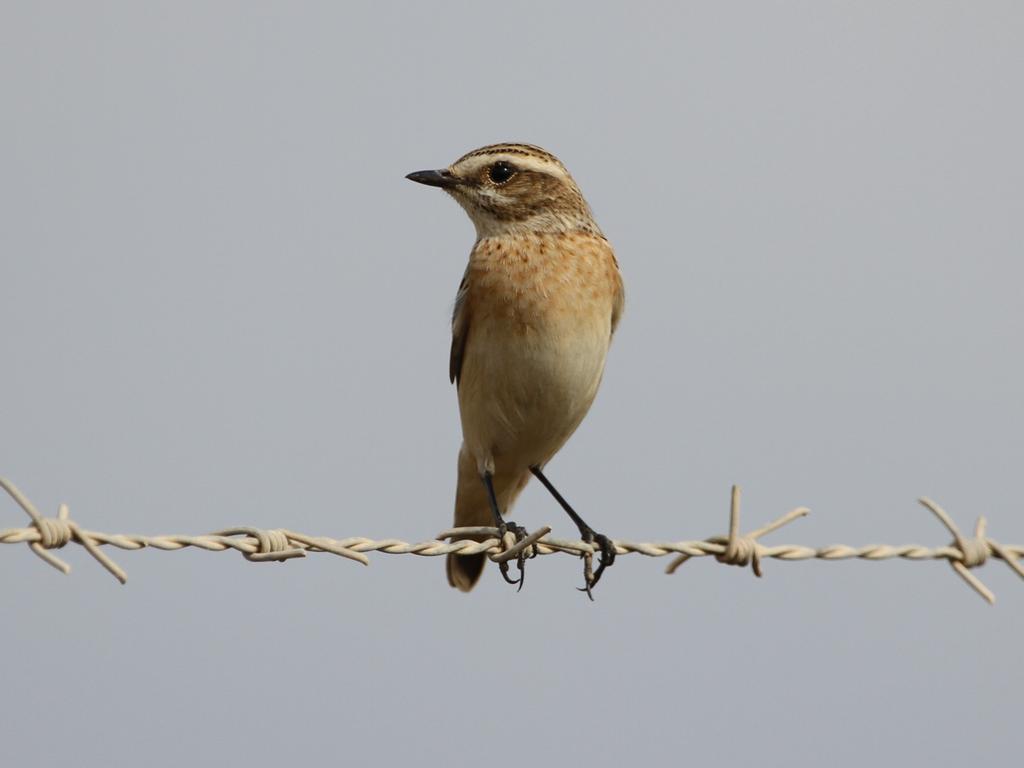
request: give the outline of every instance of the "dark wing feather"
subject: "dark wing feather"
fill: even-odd
[[[617,282],[615,295],[613,299],[613,303],[611,321],[611,333],[614,334],[624,309],[624,302],[625,298],[623,281],[617,269],[616,274]]]
[[[468,291],[468,266],[456,295],[453,312],[452,323],[452,338],[449,368],[450,381],[457,384],[460,379],[464,353],[469,329],[469,314],[466,299]]]

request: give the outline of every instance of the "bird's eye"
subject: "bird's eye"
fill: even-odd
[[[506,182],[515,175],[516,169],[510,164],[504,161],[499,161],[490,167],[488,175],[491,181],[497,184],[502,184]]]

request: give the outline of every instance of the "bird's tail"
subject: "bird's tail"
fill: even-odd
[[[463,444],[459,454],[454,523],[455,527],[474,526],[493,526],[494,522],[485,486],[478,473],[476,462]],[[448,554],[446,567],[449,584],[464,592],[469,592],[479,579],[484,567],[486,555],[482,554],[465,555]],[[518,474],[497,474],[492,478],[499,507],[503,514],[507,515],[517,497],[530,478],[529,470]],[[462,537],[479,540],[483,537]]]

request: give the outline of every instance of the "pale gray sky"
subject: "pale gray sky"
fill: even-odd
[[[575,175],[617,251],[627,285],[627,307],[595,408],[548,473],[593,525],[619,539],[692,539],[724,531],[730,483],[742,483],[748,528],[801,504],[814,513],[772,537],[775,543],[945,543],[949,536],[914,499],[932,495],[967,529],[984,513],[996,539],[1022,542],[1024,264],[1024,14],[1017,3],[692,3],[655,5],[422,3],[5,3],[0,6],[0,315],[6,364],[0,380],[0,468],[50,514],[64,500],[84,527],[117,532],[199,533],[242,523],[336,536],[428,538],[450,523],[459,429],[455,393],[447,381],[448,313],[474,234],[452,200],[402,179],[407,171],[446,164],[470,148],[500,140],[536,142],[558,154]],[[577,592],[579,563],[563,556],[534,561],[520,595],[491,572],[470,596],[448,589],[441,560],[375,555],[369,568],[325,556],[261,567],[225,553],[113,552],[130,576],[123,588],[77,550],[65,578],[19,547],[1,548],[5,596],[0,727],[10,765],[154,765],[422,760],[605,765],[660,761],[820,765],[985,763],[1019,753],[1024,584],[998,562],[979,572],[1000,598],[989,608],[940,563],[767,563],[765,579],[702,560],[665,577],[665,561],[623,556],[589,602]],[[574,530],[543,490],[530,486],[516,509],[518,522]],[[21,510],[2,499],[2,527],[24,524]]]

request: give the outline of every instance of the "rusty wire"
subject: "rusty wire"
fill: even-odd
[[[332,554],[368,565],[367,552],[410,554],[432,557],[453,553],[465,555],[483,553],[496,562],[506,562],[526,550],[539,555],[565,553],[581,556],[594,555],[594,546],[580,540],[566,540],[549,537],[550,527],[544,526],[517,543],[509,533],[502,541],[494,527],[455,528],[443,531],[433,540],[411,543],[396,539],[335,538],[310,536],[285,529],[231,528],[203,535],[165,535],[153,536],[114,534],[85,530],[70,518],[68,505],[60,504],[56,518],[45,518],[14,484],[0,476],[0,486],[31,518],[30,526],[0,530],[0,544],[27,543],[31,550],[46,562],[66,574],[71,567],[51,552],[73,542],[80,545],[122,584],[128,579],[125,572],[99,548],[106,545],[128,551],[149,548],[171,551],[192,547],[210,551],[238,550],[250,562],[283,561],[319,552]],[[965,536],[942,508],[926,497],[918,502],[931,511],[954,537],[949,545],[932,548],[919,545],[871,545],[858,547],[831,545],[817,548],[800,545],[764,546],[758,539],[810,513],[802,506],[747,534],[739,533],[740,488],[732,487],[729,534],[701,540],[644,543],[613,540],[617,555],[642,554],[651,557],[675,556],[665,571],[671,575],[690,558],[711,556],[723,564],[751,567],[756,576],[761,577],[764,558],[792,561],[814,559],[830,561],[853,559],[876,561],[896,558],[910,560],[946,560],[960,577],[990,604],[996,596],[971,572],[991,558],[1002,560],[1022,579],[1024,570],[1019,561],[1024,555],[1024,545],[1003,545],[986,535],[986,518],[979,517],[972,537]],[[450,540],[459,535],[485,536],[484,540]]]

